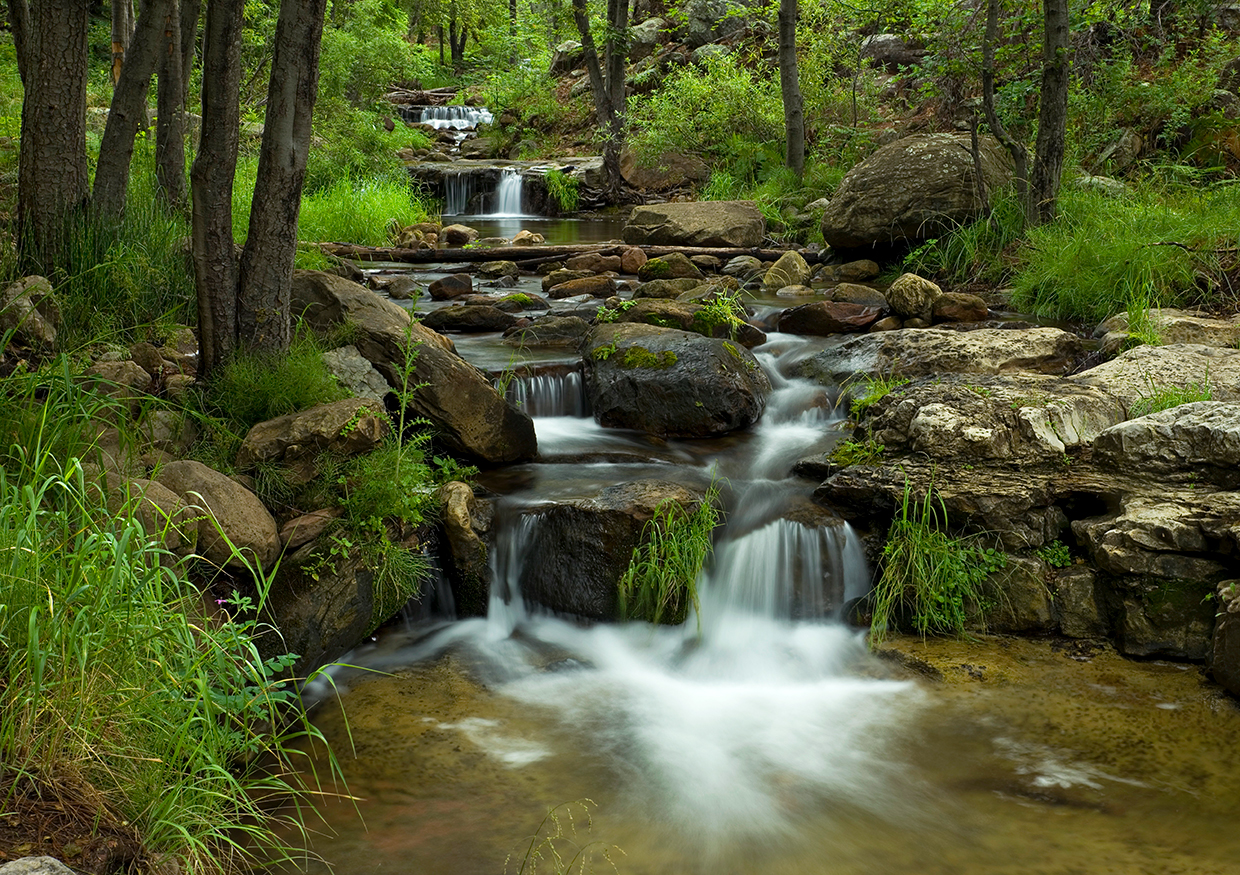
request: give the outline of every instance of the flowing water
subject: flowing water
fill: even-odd
[[[340,875],[385,872],[466,875],[521,870],[531,851],[585,854],[586,870],[632,873],[1240,873],[1240,744],[1238,713],[1188,666],[1126,662],[1105,648],[1007,641],[904,643],[899,661],[942,673],[933,685],[868,652],[859,633],[836,619],[842,605],[868,590],[871,574],[857,533],[808,501],[813,484],[788,476],[794,460],[829,449],[839,436],[832,394],[786,374],[813,342],[775,334],[756,352],[774,387],[763,420],[745,432],[714,441],[660,441],[595,425],[572,360],[512,382],[508,394],[535,418],[542,458],[483,477],[500,498],[492,558],[495,582],[486,618],[412,621],[389,629],[346,659],[354,668],[334,671],[335,693],[320,683],[316,720],[333,742],[357,804],[330,803],[312,849]],[[590,625],[551,615],[523,599],[519,585],[541,508],[553,501],[589,496],[608,484],[649,477],[725,486],[727,520],[700,583],[701,610],[679,629],[638,624]],[[459,345],[470,358],[495,361],[494,338]],[[307,861],[304,871],[326,872],[324,863]]]

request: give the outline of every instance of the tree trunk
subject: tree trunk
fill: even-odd
[[[1040,99],[1038,133],[1030,185],[1030,220],[1035,224],[1052,221],[1055,217],[1065,151],[1065,139],[1070,59],[1068,0],[1043,0],[1044,22],[1043,70]]]
[[[19,161],[17,235],[23,258],[39,261],[43,270],[50,270],[59,259],[66,221],[84,208],[88,199],[88,168],[85,143],[85,115],[88,68],[87,39],[89,0],[43,0],[17,13],[17,18],[27,14],[28,26],[22,38],[26,45],[21,53],[26,57]],[[10,7],[24,0],[10,0]]]
[[[20,79],[25,83],[30,62],[28,56],[32,39],[31,34],[30,12],[27,0],[8,0],[8,19],[13,36]]]
[[[191,173],[193,255],[198,308],[200,344],[199,375],[204,376],[221,364],[234,349],[237,336],[237,271],[232,230],[232,194],[239,134],[240,41],[245,0],[212,0],[208,5],[204,31],[202,105],[202,126],[198,152]]]
[[[112,52],[111,79],[114,88],[118,86],[129,45],[135,27],[131,0],[112,0],[111,7],[111,48]]]
[[[165,23],[171,0],[143,0],[128,56],[116,84],[97,162],[93,194],[93,206],[96,214],[113,220],[118,219],[124,212],[135,138],[138,128],[145,123],[150,79],[159,55]]]
[[[608,0],[608,35],[605,44],[606,80],[601,67],[595,42],[590,28],[586,0],[572,0],[573,16],[582,44],[585,64],[591,85],[598,125],[606,135],[603,148],[603,158],[609,200],[617,200],[622,184],[619,156],[623,145],[623,113],[625,102],[625,41],[628,13],[628,0]]]
[[[987,20],[983,42],[982,76],[983,94],[983,106],[987,124],[994,135],[1013,158],[1017,195],[1027,222],[1034,222],[1029,194],[1028,157],[1026,148],[1009,134],[998,118],[994,104],[995,91],[994,70],[995,43],[997,38],[999,0],[988,0],[987,11]]]
[[[284,353],[291,342],[291,291],[300,202],[311,135],[312,114],[317,92],[319,59],[326,0],[283,0],[280,9],[262,142],[248,236],[241,261],[238,288],[238,322],[240,343],[260,352]]]
[[[202,0],[180,0],[181,15],[179,25],[181,40],[181,47],[182,69],[181,78],[183,90],[182,106],[188,106],[189,90],[195,58],[199,22],[202,4]]]
[[[168,206],[179,212],[185,208],[186,184],[184,171],[185,157],[185,99],[183,43],[180,31],[182,16],[179,0],[168,0],[161,43],[157,100],[156,147],[156,176],[160,193]]]
[[[798,0],[780,0],[778,15],[780,84],[784,111],[786,138],[786,166],[794,171],[798,178],[803,176],[805,155],[805,129],[802,93],[800,89],[796,39],[796,26],[798,11]]]
[[[444,29],[441,23],[437,28],[438,43],[439,55],[439,63],[440,67],[445,66],[444,43]]]

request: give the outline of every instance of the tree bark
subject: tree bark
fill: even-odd
[[[245,0],[213,0],[208,4],[204,32],[202,103],[202,127],[198,150],[191,174],[193,255],[198,308],[200,343],[199,376],[204,376],[221,364],[232,352],[237,340],[237,270],[232,229],[232,194],[239,135],[240,41]]]
[[[1028,156],[1025,146],[1013,138],[999,120],[994,104],[995,93],[994,64],[995,43],[997,38],[999,0],[987,0],[987,19],[983,43],[982,76],[984,112],[987,124],[994,135],[1013,158],[1017,195],[1027,222],[1033,222],[1029,193]]]
[[[179,0],[168,0],[160,48],[157,101],[156,148],[156,177],[160,193],[168,206],[179,212],[184,209],[186,196],[185,163],[185,97],[183,42],[180,31],[182,16]]]
[[[146,103],[151,76],[157,61],[170,0],[143,0],[126,61],[116,83],[97,162],[93,195],[93,207],[97,215],[118,220],[124,211],[135,139],[138,128],[146,122]]]
[[[19,247],[24,260],[38,262],[43,270],[50,270],[59,259],[66,221],[84,209],[88,199],[88,170],[85,142],[85,115],[88,68],[87,39],[89,0],[43,0],[16,13],[18,18],[26,17],[21,38],[26,46],[18,53],[26,58],[20,141],[17,224]],[[10,0],[11,14],[13,5],[22,6],[23,0]]]
[[[805,129],[802,93],[800,89],[796,39],[796,24],[798,12],[798,0],[780,0],[778,15],[780,84],[784,111],[786,138],[786,166],[794,171],[798,178],[803,176],[805,156]]]
[[[1043,0],[1044,24],[1043,70],[1040,96],[1039,121],[1034,163],[1030,180],[1030,219],[1033,224],[1048,222],[1055,218],[1065,152],[1065,140],[1070,60],[1069,15],[1068,0]]]
[[[622,185],[619,156],[623,145],[623,114],[625,106],[625,80],[626,34],[628,14],[628,0],[608,0],[608,31],[605,43],[605,70],[600,64],[596,44],[590,27],[586,0],[572,0],[573,16],[582,44],[585,64],[591,85],[597,122],[606,136],[603,147],[603,160],[609,200],[616,200]]]
[[[287,351],[291,338],[291,291],[300,202],[311,135],[312,113],[317,94],[319,56],[327,0],[283,0],[280,9],[255,192],[251,208],[249,234],[241,260],[238,287],[238,326],[241,345],[261,352],[280,353]]]
[[[27,0],[8,0],[8,18],[11,31],[13,35],[20,79],[25,83],[30,62],[28,57],[31,41],[30,9]]]
[[[111,79],[114,88],[118,85],[121,75],[126,56],[135,27],[131,0],[112,0],[111,7],[111,48],[112,52]]]

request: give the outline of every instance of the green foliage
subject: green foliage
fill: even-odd
[[[709,300],[701,303],[701,307],[693,316],[693,326],[696,332],[712,337],[718,328],[725,328],[727,336],[734,339],[747,314],[744,307],[740,302],[740,292],[726,292],[721,290]]]
[[[627,619],[640,619],[655,624],[679,625],[687,619],[689,607],[698,608],[697,577],[712,549],[711,534],[720,521],[720,513],[716,507],[719,497],[719,485],[713,481],[698,507],[691,512],[672,499],[662,501],[644,528],[639,546],[635,548],[630,565],[618,584],[618,603],[621,616]]]
[[[625,300],[619,302],[613,307],[604,306],[598,310],[595,317],[595,321],[599,323],[613,323],[618,321],[621,315],[634,307],[638,302],[635,300]],[[595,356],[596,359],[600,357]]]
[[[546,172],[545,178],[549,195],[556,204],[560,211],[570,213],[578,210],[579,202],[578,179],[565,174],[556,168]]]
[[[394,226],[405,227],[428,219],[428,212],[414,192],[405,173],[400,178],[380,177],[367,180],[339,177],[326,187],[303,197],[299,222],[299,238],[306,241],[329,242],[344,242],[372,246],[389,245],[389,229]]]
[[[254,567],[254,595],[229,597],[218,614],[203,616],[203,594],[182,576],[176,559],[162,545],[162,532],[147,532],[132,515],[132,505],[108,508],[101,485],[93,482],[78,459],[93,454],[81,425],[108,403],[73,383],[63,359],[52,373],[37,376],[53,405],[28,443],[11,446],[0,472],[0,764],[0,782],[83,786],[88,803],[99,806],[99,820],[128,823],[142,839],[146,853],[172,856],[186,872],[229,872],[265,861],[286,859],[292,850],[273,831],[282,823],[284,836],[303,833],[301,803],[281,814],[271,801],[291,798],[304,804],[308,789],[295,778],[307,765],[290,746],[295,739],[323,740],[302,712],[294,682],[282,679],[294,657],[260,658],[255,641],[263,630],[255,621],[271,579]],[[0,415],[7,424],[30,419],[26,383],[36,378],[23,376],[0,392]]]
[[[1055,540],[1034,551],[1036,555],[1053,568],[1065,568],[1072,565],[1072,560],[1068,546],[1059,540]]]
[[[830,454],[831,461],[839,466],[846,467],[857,465],[873,465],[881,459],[885,446],[871,438],[864,441],[858,441],[850,439],[837,444]]]
[[[1141,398],[1132,405],[1129,412],[1131,417],[1137,417],[1169,409],[1189,403],[1214,400],[1211,386],[1208,377],[1203,382],[1190,382],[1183,386],[1157,386],[1147,379],[1148,391],[1142,392]]]
[[[992,194],[991,215],[924,242],[905,256],[902,271],[941,278],[956,283],[986,282],[997,283],[1004,281],[1010,268],[1009,257],[1012,247],[1022,239],[1024,228],[1023,211],[1013,190],[1006,189]]]
[[[872,647],[882,642],[898,609],[905,607],[909,610],[912,628],[923,637],[929,634],[964,634],[969,605],[982,603],[982,586],[987,576],[1007,566],[1004,553],[980,546],[978,538],[956,538],[943,531],[947,523],[946,508],[941,499],[935,499],[932,486],[920,502],[913,497],[910,484],[906,484],[900,510],[889,530],[882,556],[882,570],[872,594],[873,608],[870,637]]]
[[[859,391],[850,388],[850,414],[853,419],[859,421],[868,409],[894,391],[910,382],[907,378],[884,375],[870,376],[864,374],[861,378],[862,385]]]
[[[1096,193],[1067,189],[1060,195],[1060,220],[1032,229],[1020,254],[1024,263],[1013,278],[1013,303],[1016,308],[1045,317],[1096,322],[1123,311],[1158,306],[1180,306],[1213,302],[1231,264],[1226,251],[1236,245],[1240,226],[1240,201],[1231,185],[1202,190],[1146,184],[1131,197],[1119,201]]]

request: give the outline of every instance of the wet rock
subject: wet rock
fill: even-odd
[[[1240,487],[1240,404],[1232,402],[1195,402],[1116,424],[1101,433],[1093,445],[1096,462],[1123,470],[1139,470],[1153,474],[1181,473],[1201,478],[1231,489]]]
[[[1215,592],[1215,584],[1196,580],[1178,579],[1134,582],[1122,599],[1115,630],[1119,652],[1132,657],[1165,657],[1203,662],[1208,655],[1215,624],[1215,610],[1210,598]]]
[[[876,278],[880,275],[881,269],[877,262],[867,259],[861,259],[838,265],[825,265],[819,270],[818,278],[824,281],[842,283],[859,283]]]
[[[462,273],[441,278],[430,283],[428,290],[431,298],[438,301],[447,300],[473,293],[473,278],[468,274]]]
[[[254,494],[227,476],[195,461],[174,461],[161,467],[155,479],[181,498],[187,507],[196,508],[201,512],[196,524],[196,539],[199,553],[216,565],[244,569],[247,562],[256,563],[265,569],[270,569],[280,553],[279,535],[274,519]]]
[[[795,251],[789,251],[781,255],[765,274],[762,281],[762,289],[768,293],[788,286],[798,286],[807,284],[812,274],[812,270],[801,255]]]
[[[1075,566],[1057,571],[1054,583],[1055,591],[1055,605],[1059,623],[1059,628],[1064,636],[1076,638],[1096,638],[1108,635],[1110,630],[1097,572],[1093,569],[1083,566]]]
[[[641,267],[645,264],[648,259],[647,255],[641,248],[634,246],[626,249],[621,256],[621,261],[620,272],[626,274],[637,274]]]
[[[440,233],[440,240],[450,246],[464,246],[474,241],[478,236],[478,230],[459,224],[453,224],[444,227]]]
[[[612,277],[591,275],[583,278],[569,280],[550,287],[548,291],[548,296],[554,299],[562,299],[585,295],[596,298],[605,298],[615,294],[616,290],[616,282]]]
[[[989,316],[989,309],[985,301],[978,296],[955,292],[948,292],[935,299],[932,305],[932,322],[978,322],[986,320]]]
[[[652,280],[661,279],[694,278],[700,280],[703,276],[699,268],[688,259],[683,253],[674,252],[668,255],[650,259],[639,269],[638,276],[642,282],[648,282]]]
[[[550,309],[551,305],[548,300],[536,294],[524,292],[516,292],[500,298],[489,296],[482,297],[478,300],[467,299],[466,303],[477,304],[486,304],[497,308],[505,312],[514,313],[532,311],[546,311]]]
[[[505,260],[499,260],[481,263],[478,267],[478,273],[482,276],[489,279],[497,279],[501,277],[517,277],[519,274],[519,268],[514,262]]]
[[[490,502],[480,502],[466,483],[455,481],[443,485],[437,493],[441,510],[440,522],[443,532],[441,555],[444,569],[453,593],[453,598],[459,617],[482,616],[486,614],[492,574],[488,562],[488,549],[485,537],[490,528],[493,512]]]
[[[704,283],[701,279],[690,277],[677,279],[657,279],[644,282],[635,289],[632,296],[634,300],[645,298],[651,298],[674,299],[685,293],[701,287]]]
[[[906,273],[897,278],[886,291],[885,297],[894,313],[906,319],[917,318],[930,322],[934,303],[944,294],[938,285],[914,274]]]
[[[543,235],[526,230],[521,230],[511,239],[511,245],[516,246],[532,246],[545,243],[545,239]]]
[[[748,278],[762,273],[766,270],[766,266],[761,260],[754,256],[736,256],[728,261],[722,269],[722,274],[743,278]]]
[[[596,325],[587,342],[586,373],[594,416],[603,426],[638,429],[657,436],[700,437],[719,435],[753,424],[762,413],[771,384],[748,350],[734,343],[682,331],[635,324]]]
[[[556,286],[572,280],[583,279],[589,279],[594,277],[594,272],[586,270],[570,270],[562,268],[550,272],[543,277],[542,282],[542,289],[545,294],[552,288]]]
[[[585,253],[566,259],[565,268],[575,271],[587,271],[593,273],[603,273],[609,271],[622,272],[622,260],[620,256],[604,256],[597,253]]]
[[[382,403],[391,391],[391,387],[369,360],[362,356],[355,346],[349,345],[324,352],[322,357],[330,373],[356,397],[376,400]]]
[[[385,284],[382,289],[392,300],[404,300],[417,299],[424,291],[424,287],[411,277],[395,276]]]
[[[795,334],[826,336],[835,334],[864,331],[878,319],[880,313],[879,309],[848,303],[826,302],[815,302],[790,309],[781,314],[778,324],[778,331]]]
[[[836,190],[820,223],[826,243],[836,249],[927,239],[971,221],[979,216],[983,207],[976,182],[969,134],[929,134],[906,137],[884,146],[848,172]],[[987,191],[998,191],[1012,180],[1012,162],[1005,150],[991,137],[981,137],[980,146],[981,160]]]
[[[1209,669],[1214,680],[1234,696],[1240,697],[1240,581],[1228,580],[1218,584],[1215,596],[1218,607],[1218,615],[1213,634],[1211,651],[1209,657]]]
[[[989,374],[1029,372],[1048,374],[1066,373],[1083,354],[1082,342],[1074,335],[1056,328],[1039,328],[1026,331],[992,329],[958,332],[937,329],[915,330],[905,329],[849,338],[802,362],[798,369],[802,376],[838,383],[862,373],[871,375],[916,376],[956,373]]]
[[[806,297],[813,296],[817,294],[816,290],[806,285],[790,285],[779,288],[775,293],[777,297]]]
[[[883,331],[894,331],[903,328],[903,322],[899,317],[892,315],[883,318],[875,322],[869,329],[871,333]]]
[[[515,323],[517,319],[513,314],[493,306],[485,305],[448,306],[434,310],[422,317],[422,324],[435,331],[444,332],[479,333],[504,331]]]
[[[577,316],[549,316],[539,318],[528,324],[513,327],[504,333],[504,344],[523,348],[542,347],[577,349],[581,346],[590,330],[590,324],[584,319]]]
[[[887,312],[891,309],[886,297],[879,291],[871,287],[847,282],[842,282],[831,290],[831,299],[836,302],[856,304],[861,306],[875,308],[883,312]]]
[[[697,246],[710,247],[754,247],[760,245],[765,234],[765,218],[751,201],[733,202],[702,202],[661,204],[635,207],[622,233],[625,242],[632,244]]]
[[[352,398],[328,403],[259,423],[250,429],[237,453],[236,464],[240,470],[249,470],[261,464],[316,457],[323,453],[351,456],[371,451],[381,443],[389,429],[386,413],[381,402]]]

